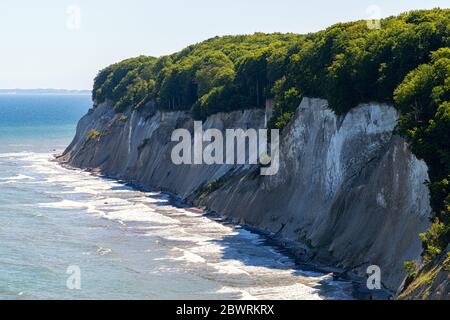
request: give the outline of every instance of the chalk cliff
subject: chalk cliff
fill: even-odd
[[[95,169],[104,174],[145,186],[171,192],[196,205],[209,208],[235,221],[261,230],[294,247],[299,259],[327,266],[335,266],[364,277],[367,266],[378,265],[381,269],[382,283],[388,290],[397,291],[406,276],[403,266],[405,260],[420,259],[422,249],[418,234],[426,230],[430,223],[429,191],[425,183],[428,179],[427,166],[410,152],[405,141],[392,133],[399,115],[392,106],[376,103],[359,105],[344,116],[338,116],[328,107],[327,100],[304,98],[293,119],[280,134],[280,168],[278,174],[271,176],[260,176],[258,165],[174,165],[171,160],[171,151],[175,143],[171,141],[171,133],[177,128],[193,129],[193,120],[189,112],[160,112],[149,106],[119,114],[106,102],[95,107],[80,120],[74,140],[61,156],[59,160],[75,167]],[[215,128],[222,130],[229,128],[262,128],[266,126],[269,110],[251,109],[212,115],[204,123],[204,129]],[[88,138],[92,129],[99,133]]]

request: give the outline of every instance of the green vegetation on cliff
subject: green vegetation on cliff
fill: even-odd
[[[117,111],[151,105],[162,110],[191,110],[195,118],[201,119],[218,112],[264,107],[266,99],[275,99],[275,109],[270,123],[271,127],[283,128],[292,117],[303,96],[327,98],[332,109],[341,115],[362,102],[374,101],[394,103],[401,112],[398,132],[408,140],[415,154],[426,161],[430,169],[431,202],[435,218],[435,222],[428,232],[421,235],[424,245],[424,256],[428,261],[439,255],[449,242],[450,208],[450,9],[435,9],[414,11],[383,19],[379,29],[368,29],[366,21],[336,24],[320,32],[305,35],[257,33],[253,35],[217,37],[188,47],[174,54],[157,58],[143,56],[123,61],[110,66],[99,72],[94,83],[93,98],[95,105],[109,100]]]
[[[141,56],[114,64],[101,71],[95,79],[93,94],[94,102],[99,103],[109,99],[118,110],[132,106],[139,107],[150,101],[155,102],[157,107],[163,110],[192,110],[197,117],[203,117],[217,112],[262,107],[267,98],[276,98],[276,122],[284,123],[289,114],[296,109],[302,96],[321,97],[327,99],[333,109],[342,114],[360,102],[371,101],[393,102],[393,92],[409,72],[422,64],[430,63],[430,52],[449,46],[450,10],[434,10],[414,11],[382,20],[380,29],[368,29],[366,21],[336,24],[323,31],[306,35],[257,33],[253,35],[217,37],[188,47],[172,55],[156,58]]]
[[[448,278],[450,274],[450,252],[442,252],[435,262],[426,264],[421,270],[411,270],[414,274],[407,278],[406,282],[409,282],[406,288],[397,298],[401,300],[412,299],[416,300],[419,299],[423,300],[430,299],[436,300],[437,299],[448,299],[447,292]]]
[[[425,251],[424,257],[428,260],[437,256],[447,247],[450,239],[450,107],[450,48],[446,47],[431,53],[431,61],[427,64],[422,64],[408,74],[404,80],[395,91],[394,96],[397,105],[401,112],[401,116],[397,132],[407,138],[414,153],[420,158],[425,160],[429,168],[430,181],[429,185],[431,193],[431,204],[435,217],[435,221],[429,230],[421,235]]]
[[[266,98],[271,96],[270,90],[274,84],[285,72],[283,65],[292,53],[287,49],[301,43],[304,36],[289,34],[259,34],[254,35],[217,37],[189,47],[173,55],[156,58],[140,56],[114,64],[99,72],[94,82],[93,99],[97,104],[110,99],[118,110],[131,106],[139,107],[150,101],[154,101],[159,109],[166,110],[193,110],[198,117],[203,117],[217,112],[264,106]]]

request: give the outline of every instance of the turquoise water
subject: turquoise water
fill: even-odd
[[[176,207],[169,196],[156,192],[141,192],[119,182],[98,177],[82,171],[65,169],[53,161],[53,154],[62,151],[74,135],[77,121],[90,108],[90,96],[0,96],[0,299],[267,299],[328,299],[351,298],[352,284],[333,280],[331,275],[299,269],[290,258],[259,235],[238,227],[222,223],[218,218],[214,219],[203,216],[197,209]],[[67,284],[70,274],[66,271],[75,268],[80,271],[76,288]]]
[[[64,148],[74,135],[76,125],[78,120],[84,115],[91,105],[91,100],[89,96],[85,95],[64,96],[52,95],[0,95],[0,153],[9,152],[32,151],[42,152],[48,151],[52,148]]]

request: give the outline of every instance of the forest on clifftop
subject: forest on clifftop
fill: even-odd
[[[431,228],[420,236],[423,242],[425,263],[432,262],[447,248],[450,236],[450,9],[434,9],[413,11],[380,20],[380,28],[369,28],[366,21],[339,23],[319,32],[304,35],[290,34],[269,34],[257,33],[249,35],[216,37],[188,47],[174,54],[157,58],[144,56],[128,59],[110,66],[100,71],[95,79],[93,91],[94,104],[109,101],[118,113],[128,108],[142,108],[150,103],[160,110],[191,110],[195,119],[203,119],[214,113],[253,108],[264,108],[266,99],[274,99],[276,106],[269,126],[281,129],[287,124],[304,96],[326,98],[331,108],[338,114],[344,114],[359,103],[372,101],[392,103],[402,114],[396,132],[407,139],[414,154],[419,158],[425,160],[429,168],[431,199],[434,220]],[[416,274],[416,263],[407,263],[412,279]]]

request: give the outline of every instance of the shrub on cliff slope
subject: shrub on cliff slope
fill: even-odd
[[[100,131],[99,133],[98,130],[94,129],[92,129],[87,133],[86,137],[86,141],[89,141],[97,139],[100,135]]]

